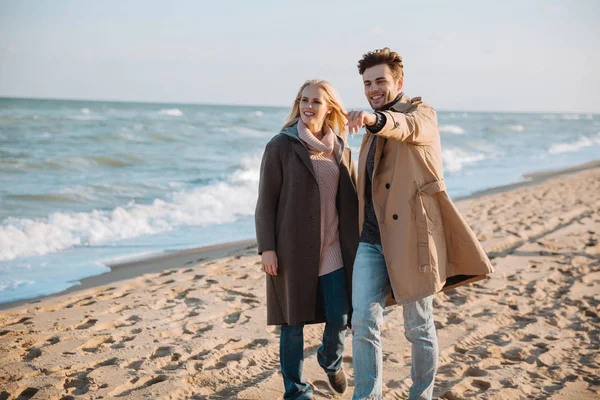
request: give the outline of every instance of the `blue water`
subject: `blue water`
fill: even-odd
[[[254,236],[253,215],[257,193],[259,163],[265,143],[279,130],[288,108],[10,99],[0,99],[0,303],[57,292],[77,284],[79,279],[108,271],[107,261],[250,238]],[[448,188],[451,197],[462,197],[479,190],[520,181],[524,173],[566,167],[597,159],[600,148],[600,116],[588,114],[532,114],[444,112],[438,113]],[[360,134],[348,140],[356,159],[361,138]]]

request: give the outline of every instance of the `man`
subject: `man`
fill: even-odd
[[[437,367],[438,348],[433,316],[432,301],[434,293],[484,278],[493,268],[479,242],[446,193],[443,177],[442,154],[436,112],[418,98],[408,98],[402,91],[404,77],[402,59],[397,53],[386,48],[366,53],[357,65],[363,79],[365,94],[374,112],[353,111],[348,114],[349,128],[353,134],[366,125],[359,158],[358,179],[360,241],[354,265],[353,280],[353,351],[355,383],[354,399],[382,399],[382,355],[380,333],[385,305],[398,304],[403,306],[405,336],[412,345],[412,384],[408,399],[431,399]]]

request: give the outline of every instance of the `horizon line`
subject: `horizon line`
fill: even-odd
[[[288,108],[288,105],[245,104],[223,103],[186,102],[169,102],[159,101],[137,100],[118,100],[75,98],[36,97],[6,96],[0,94],[0,100],[6,99],[13,100],[33,100],[56,101],[87,102],[94,102],[98,103],[102,102],[115,103],[136,103],[147,104],[170,105],[189,105],[212,106],[249,107]],[[434,108],[435,110],[441,112],[501,113],[522,114],[573,114],[600,115],[600,111],[596,112],[588,111],[526,111],[504,110],[479,110]],[[347,109],[366,109],[362,107],[349,107],[348,105]]]

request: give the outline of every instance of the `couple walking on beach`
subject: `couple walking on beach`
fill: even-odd
[[[317,358],[334,392],[343,393],[348,389],[342,361],[346,331],[351,326],[354,376],[354,399],[381,399],[383,362],[380,334],[384,307],[395,304],[403,306],[405,336],[412,346],[412,384],[408,399],[431,399],[438,362],[438,349],[432,302],[434,293],[481,279],[494,270],[479,242],[448,196],[443,178],[442,154],[435,110],[417,98],[410,98],[402,92],[404,74],[402,60],[396,52],[386,48],[366,53],[358,63],[365,94],[374,112],[354,111],[346,112],[330,84],[319,80],[308,81],[302,85],[281,131],[266,146],[261,166],[256,221],[258,248],[266,274],[267,298],[267,324],[280,326],[280,361],[284,385],[284,399],[308,399],[312,397],[312,387],[302,379],[303,357],[303,326],[312,323],[326,323]],[[346,139],[347,132],[357,133],[364,125],[366,129],[359,154],[358,177]]]

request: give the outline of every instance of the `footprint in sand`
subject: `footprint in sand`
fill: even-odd
[[[194,272],[194,269],[193,268],[189,268],[184,270],[183,270],[179,273],[184,274]]]
[[[109,313],[112,314],[117,314],[127,310],[131,309],[131,307],[127,305],[123,305],[117,304],[109,309]]]
[[[26,354],[23,358],[23,361],[31,361],[36,358],[40,357],[42,353],[41,349],[37,348],[32,348],[28,350]]]
[[[268,339],[255,339],[244,347],[244,349],[254,349],[259,347],[263,347],[267,345],[268,345],[269,341]]]
[[[484,391],[488,390],[491,386],[491,383],[486,381],[475,379],[477,380],[473,380],[471,383],[472,386]]]
[[[244,353],[240,352],[238,353],[228,354],[221,357],[217,363],[215,365],[215,369],[221,369],[226,367],[229,362],[239,361],[243,359],[243,354]]]
[[[112,336],[99,336],[93,338],[80,347],[82,351],[88,353],[96,353],[102,348],[104,344],[112,344],[116,342]]]
[[[98,320],[96,319],[87,319],[81,324],[75,327],[75,329],[81,330],[84,329],[88,329],[96,324]]]
[[[89,372],[78,371],[68,376],[65,380],[63,384],[63,388],[68,391],[75,395],[81,395],[86,394],[89,390],[89,384],[90,382],[87,376]],[[73,391],[69,389],[75,389]]]
[[[476,366],[470,366],[464,373],[465,376],[472,377],[480,377],[487,376],[488,372]]]
[[[39,390],[40,389],[29,387],[23,391],[17,398],[17,400],[27,400],[32,398],[36,395]]]
[[[540,338],[541,337],[535,334],[528,334],[526,335],[520,339],[520,341],[525,342],[531,342],[535,340]]]
[[[231,314],[230,314],[223,319],[224,322],[228,324],[232,324],[238,322],[240,318],[241,314],[241,312],[235,312]]]
[[[125,367],[128,369],[133,369],[137,371],[141,369],[143,364],[146,361],[142,359],[142,360],[133,361]]]
[[[535,361],[535,356],[529,356],[527,352],[523,349],[519,348],[514,348],[506,351],[501,354],[504,359],[506,360],[519,362],[523,361],[527,362],[531,364]]]
[[[463,322],[464,320],[456,315],[454,315],[456,314],[448,316],[446,323],[448,325],[459,324]]]
[[[137,391],[151,386],[158,383],[163,382],[168,380],[168,376],[164,375],[159,375],[149,379],[142,382],[139,386],[131,387],[141,381],[141,379],[137,378],[132,379],[130,382],[121,385],[111,392],[110,391],[109,396],[114,397],[124,397],[129,395]]]
[[[136,339],[136,336],[134,335],[130,336],[125,336],[121,338],[121,342],[128,342],[133,340]]]
[[[193,297],[188,297],[190,298],[185,298],[184,302],[186,305],[187,306],[192,308],[203,304],[203,302],[201,299]]]
[[[140,321],[143,319],[140,316],[136,315],[131,315],[125,320],[128,321],[133,322],[135,323]]]
[[[109,287],[96,294],[96,297],[102,297],[106,296],[113,293],[111,292],[113,291],[117,288],[115,287]]]
[[[115,294],[115,296],[110,299],[121,299],[126,297],[130,295],[132,293],[128,292],[125,292],[121,293]]]
[[[94,368],[98,368],[100,367],[107,366],[118,365],[120,359],[116,357],[113,357],[98,363],[94,366]]]
[[[31,320],[31,317],[24,317],[14,322],[10,323],[9,323],[5,326],[10,326],[20,324],[22,324],[33,323],[29,320]]]
[[[191,331],[195,331],[195,333],[198,337],[199,336],[203,333],[209,331],[213,329],[213,325],[205,322],[198,324],[197,326],[191,327],[190,328]]]
[[[332,393],[332,392],[328,384],[328,383],[323,380],[314,380],[316,381],[312,381],[312,386],[313,386],[315,390],[315,394],[319,394],[321,396],[326,396]]]
[[[505,333],[495,333],[488,335],[484,336],[484,340],[485,339],[492,341],[495,344],[501,346],[505,346],[511,343],[513,338],[509,335]]]
[[[141,386],[143,387],[148,387],[161,382],[168,380],[168,377],[165,375],[160,375],[147,381]]]
[[[169,346],[159,346],[150,357],[150,359],[154,360],[154,359],[168,356],[172,353],[173,347]]]
[[[45,341],[49,343],[49,345],[53,345],[61,341],[59,336],[53,336],[49,338]]]

